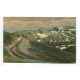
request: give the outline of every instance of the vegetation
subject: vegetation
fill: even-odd
[[[19,37],[22,37],[22,39],[18,44],[13,47],[16,48],[16,52],[15,52],[18,56],[16,56],[16,58],[12,57],[13,56],[6,55],[6,53],[8,54],[7,50],[5,53],[5,47],[4,50],[4,56],[7,56],[7,59],[11,57],[12,59],[11,59],[7,61],[4,57],[4,61],[11,62],[49,62],[53,63],[51,62],[58,63],[75,63],[76,61],[76,45],[75,41],[76,43],[75,28],[72,26],[71,26],[67,28],[67,26],[65,27],[53,27],[48,29],[48,28],[43,29],[41,28],[42,29],[32,30],[27,30],[19,32],[10,33],[8,32],[4,32],[4,44],[6,44],[9,49],[9,47],[10,45],[15,43]],[[21,55],[26,57],[19,57],[19,54],[20,55]],[[12,53],[12,54],[14,53],[10,50]],[[20,60],[17,60],[18,59]]]

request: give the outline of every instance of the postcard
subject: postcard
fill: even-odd
[[[4,17],[4,49],[3,58],[5,63],[76,63],[76,17]]]

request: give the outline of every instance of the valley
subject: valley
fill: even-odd
[[[74,27],[70,27],[70,29],[61,28],[55,27],[54,27],[47,29],[46,27],[45,29],[43,28],[40,29],[40,28],[36,30],[25,30],[24,32],[24,30],[20,32],[21,31],[10,33],[9,32],[10,36],[12,36],[13,39],[10,41],[12,42],[4,46],[7,46],[8,51],[8,55],[9,53],[11,57],[14,57],[16,58],[15,61],[13,59],[9,61],[12,62],[17,62],[17,60],[18,58],[20,62],[46,62],[44,63],[48,62],[51,63],[49,62],[53,63],[51,62],[58,63],[70,63],[70,62],[74,63],[75,61],[75,39],[76,41],[75,36],[75,31]],[[5,63],[6,62],[6,58],[4,58]],[[26,61],[29,60],[31,61]],[[5,56],[5,53],[4,54]]]

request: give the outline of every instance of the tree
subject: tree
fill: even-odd
[[[11,43],[12,39],[12,37],[10,33],[8,32],[4,32],[4,43],[5,45],[9,45]]]

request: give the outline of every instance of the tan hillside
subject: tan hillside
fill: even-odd
[[[66,26],[64,25],[74,26],[76,24],[76,20],[75,17],[4,17],[4,23],[5,29],[10,30],[16,30],[17,29],[18,31],[18,28],[24,29],[29,28],[42,27],[48,27],[53,25],[54,26]]]

